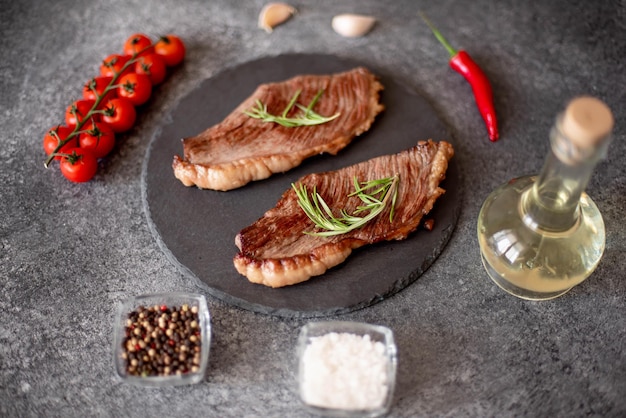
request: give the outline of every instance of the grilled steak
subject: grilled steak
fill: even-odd
[[[379,101],[379,91],[384,88],[367,69],[360,67],[344,73],[317,76],[311,75],[298,76],[283,82],[263,84],[220,123],[193,137],[183,139],[184,158],[175,155],[172,165],[176,176],[184,185],[224,191],[240,187],[251,181],[267,178],[274,173],[287,171],[301,163],[304,159],[323,152],[334,155],[350,143],[354,137],[368,130],[377,114],[385,108]],[[280,115],[298,90],[302,90],[297,103],[307,106],[320,90],[324,91],[313,110],[323,116],[341,115],[329,122],[313,126],[289,127],[252,118],[244,113],[255,107],[258,100],[266,106],[271,115]],[[287,116],[294,117],[300,111],[295,105]]]
[[[341,208],[352,214],[361,201],[358,197],[348,195],[354,191],[353,180],[355,176],[361,182],[399,175],[399,180],[393,222],[389,220],[390,205],[378,216],[361,228],[341,235],[322,237],[304,233],[316,231],[316,227],[299,206],[295,191],[291,188],[285,192],[275,206],[254,223],[240,231],[235,242],[240,251],[234,258],[234,264],[237,270],[252,282],[272,287],[280,287],[305,281],[314,276],[323,274],[326,270],[343,262],[353,250],[362,246],[386,240],[402,240],[417,228],[423,216],[431,210],[437,198],[445,192],[438,186],[445,177],[449,159],[454,155],[453,147],[445,141],[437,142],[430,141],[419,141],[415,147],[394,155],[383,156],[335,171],[306,175],[294,184],[304,184],[310,192],[315,187],[329,207],[338,213]]]

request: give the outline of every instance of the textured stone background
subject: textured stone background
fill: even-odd
[[[533,416],[624,416],[626,412],[625,230],[623,221],[626,205],[625,122],[626,2],[573,1],[347,1],[294,2],[300,13],[269,36],[255,26],[263,1],[68,1],[2,0],[0,7],[0,297],[0,416],[303,416],[296,391],[294,345],[303,320],[282,319],[239,310],[209,296],[214,336],[208,373],[203,384],[169,389],[141,389],[124,384],[115,377],[111,359],[112,318],[116,304],[130,295],[166,291],[195,291],[194,285],[165,258],[148,229],[141,202],[141,167],[150,138],[173,106],[202,80],[238,63],[283,52],[322,52],[385,64],[402,82],[423,94],[451,128],[465,187],[463,210],[452,240],[434,265],[411,287],[372,307],[336,318],[385,324],[394,330],[399,350],[398,384],[390,416]],[[556,115],[571,97],[590,93],[608,102],[616,117],[615,136],[607,159],[599,165],[587,189],[603,213],[607,231],[606,254],[595,275],[560,299],[543,303],[525,302],[503,293],[484,275],[474,230],[481,203],[492,189],[509,178],[538,171],[548,148],[547,135]],[[155,35],[174,31],[188,43],[187,61],[157,91],[137,122],[91,183],[70,185],[55,168],[43,169],[42,133],[62,120],[65,107],[79,96],[82,84],[95,75],[101,58],[120,50],[124,40],[134,31]],[[490,144],[466,82],[447,67],[447,55],[418,17],[419,9],[426,11],[454,45],[467,49],[492,79],[503,139]],[[375,15],[380,21],[367,38],[343,40],[329,28],[332,16],[346,11]]]

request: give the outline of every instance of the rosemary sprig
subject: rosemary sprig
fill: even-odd
[[[346,210],[342,209],[339,217],[335,216],[328,205],[314,187],[313,192],[309,195],[306,186],[301,183],[298,186],[291,184],[298,198],[298,204],[315,225],[324,231],[312,232],[306,232],[311,235],[322,236],[330,236],[343,234],[359,228],[365,225],[384,211],[389,201],[391,201],[391,207],[388,221],[392,222],[397,198],[399,177],[395,176],[363,182],[359,182],[355,175],[354,180],[354,192],[350,193],[348,197],[357,196],[363,202],[352,214],[348,214]],[[370,211],[364,216],[358,216],[360,213]]]
[[[267,105],[262,103],[260,100],[256,99],[256,107],[244,112],[248,116],[253,118],[260,119],[264,122],[274,122],[286,127],[292,127],[318,125],[328,122],[337,118],[340,114],[340,112],[328,117],[322,116],[312,110],[324,91],[322,88],[316,95],[306,108],[296,102],[302,90],[297,91],[292,98],[289,103],[280,115],[273,115],[268,112]],[[301,110],[301,114],[296,117],[286,117],[294,105]]]

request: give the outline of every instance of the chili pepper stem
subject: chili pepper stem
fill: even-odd
[[[423,12],[419,12],[420,17],[421,17],[431,30],[440,43],[445,47],[449,54],[452,59],[458,52],[446,39],[432,23],[428,18]]]

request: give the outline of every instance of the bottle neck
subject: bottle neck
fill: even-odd
[[[533,186],[524,195],[521,208],[524,221],[529,227],[550,232],[564,232],[575,226],[580,218],[579,203],[597,163],[605,154],[609,141],[604,141],[599,146],[582,149],[576,146],[564,136],[560,128],[559,119],[551,133],[551,149],[547,157],[542,170]]]

